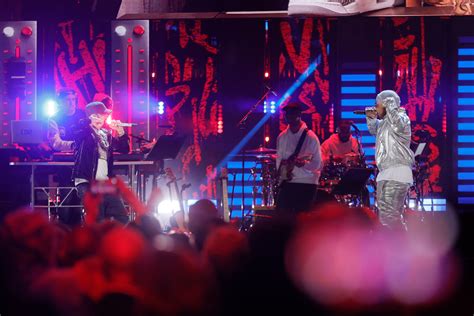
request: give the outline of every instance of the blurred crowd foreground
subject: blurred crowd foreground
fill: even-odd
[[[280,215],[254,223],[248,231],[240,231],[236,224],[223,222],[215,205],[210,200],[201,200],[190,207],[189,214],[177,220],[174,231],[164,233],[152,210],[162,193],[155,190],[146,206],[120,181],[114,181],[117,191],[137,215],[135,221],[125,225],[112,221],[95,222],[102,195],[88,193],[84,200],[86,216],[83,226],[72,229],[49,221],[41,211],[21,209],[7,215],[0,227],[0,315],[227,315],[289,313],[296,315],[470,315],[474,312],[471,231],[472,215],[458,220],[454,213],[448,212],[441,218],[426,216],[422,222],[417,215],[407,216],[408,231],[392,231],[385,229],[371,211],[363,208],[351,208],[338,204],[325,204],[295,217]]]

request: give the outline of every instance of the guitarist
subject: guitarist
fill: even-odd
[[[291,102],[281,109],[285,112],[285,119],[289,126],[278,136],[277,143],[277,165],[279,181],[279,188],[276,203],[276,209],[296,213],[309,210],[316,199],[317,185],[319,178],[319,171],[322,164],[320,143],[314,132],[308,129],[307,125],[302,121],[301,116],[304,105],[297,102]]]

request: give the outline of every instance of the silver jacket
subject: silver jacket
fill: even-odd
[[[377,101],[382,103],[386,110],[386,116],[382,119],[372,119],[367,116],[367,123],[370,134],[376,135],[376,147],[375,158],[378,169],[382,171],[390,167],[394,167],[404,165],[412,167],[414,160],[414,154],[410,148],[411,136],[411,127],[410,120],[404,109],[400,107],[400,100],[398,95],[394,91],[386,90],[380,93],[377,97]]]

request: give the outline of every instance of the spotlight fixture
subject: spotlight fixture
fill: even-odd
[[[116,25],[114,32],[115,30],[115,33],[119,36],[125,36],[126,34],[127,29],[122,25],[118,25],[117,27]]]
[[[159,101],[158,103],[158,107],[157,111],[159,115],[163,115],[164,113],[164,103],[163,101]]]
[[[270,109],[270,113],[274,114],[276,111],[276,103],[275,101],[271,101],[270,104],[271,104]]]
[[[7,37],[12,37],[14,35],[15,31],[13,27],[9,26],[3,28],[3,34]]]
[[[33,29],[29,26],[24,26],[21,30],[21,34],[26,37],[30,37],[33,33]]]
[[[58,104],[55,100],[51,99],[45,101],[45,113],[48,118],[53,117],[58,111]]]
[[[145,28],[141,25],[136,25],[133,30],[133,32],[136,36],[140,36],[144,35],[145,31]]]

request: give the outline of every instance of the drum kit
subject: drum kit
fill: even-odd
[[[344,204],[350,207],[366,207],[378,213],[375,193],[371,204],[370,191],[376,192],[376,180],[378,169],[374,161],[366,162],[362,149],[360,147],[358,152],[351,152],[344,155],[335,157],[331,156],[324,164],[320,172],[320,176],[317,195],[316,204],[320,205],[326,202],[335,202]],[[276,165],[277,151],[270,148],[261,147],[244,151],[243,157],[254,157],[256,165],[261,165],[261,172],[259,182],[257,168],[250,168],[253,176],[253,188],[252,192],[253,208],[253,216],[248,213],[245,217],[249,216],[255,219],[262,217],[267,218],[276,207],[276,202],[279,183],[279,178]],[[424,197],[424,182],[428,182],[429,190],[434,191],[428,178],[429,172],[429,163],[426,155],[418,155],[413,170],[414,181],[406,200],[406,210],[410,210],[410,200],[414,201],[414,209],[423,211],[421,217],[423,219],[425,209],[423,201]],[[257,198],[261,198],[261,205],[256,205]]]
[[[276,151],[277,150],[263,147],[244,151],[246,155],[255,157],[256,162],[261,165],[261,186],[257,186],[257,173],[256,168],[251,168],[251,173],[253,177],[253,190],[252,190],[254,205],[256,205],[257,196],[260,192],[262,201],[261,206],[266,207],[271,207],[275,205],[276,199],[276,193],[277,185],[275,180],[276,172]]]
[[[375,185],[375,181],[365,178],[355,182],[362,183],[360,191],[355,194],[352,192],[346,194],[340,190],[334,190],[341,182],[351,169],[363,170],[370,170],[371,175],[375,169],[370,165],[366,166],[364,156],[357,153],[350,152],[342,157],[331,157],[324,165],[321,171],[317,201],[322,203],[331,201],[340,202],[350,206],[370,206],[369,192],[366,184],[371,185]],[[258,174],[256,168],[251,168],[250,172],[253,177],[253,186],[252,195],[255,209],[270,209],[275,207],[277,191],[279,184],[277,179],[276,150],[271,148],[259,147],[260,148],[245,150],[245,157],[253,157],[257,165],[261,165],[260,181],[257,181]],[[261,198],[261,205],[256,205],[257,197]],[[360,173],[355,177],[360,177]],[[348,181],[345,181],[346,186]],[[349,184],[351,183],[349,178]]]

